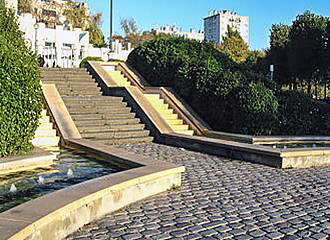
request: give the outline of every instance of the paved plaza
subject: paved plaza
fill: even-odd
[[[137,203],[116,212],[86,226],[67,238],[76,240],[91,239],[180,239],[326,239],[330,234],[330,168],[280,170],[265,166],[189,151],[183,149],[154,144],[146,144],[142,145],[123,145],[119,147],[135,153],[143,154],[157,160],[167,161],[186,166],[186,171],[183,175],[183,185],[178,189],[174,189]]]

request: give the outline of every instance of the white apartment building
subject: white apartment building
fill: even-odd
[[[226,35],[228,27],[229,26],[240,33],[241,36],[246,43],[249,44],[249,16],[239,16],[237,13],[225,10],[217,11],[209,11],[209,16],[204,18],[204,32],[206,41],[212,41],[217,44],[221,45],[224,36]]]
[[[157,35],[158,34],[163,33],[172,35],[174,36],[183,37],[187,39],[202,41],[204,40],[204,33],[201,31],[197,31],[191,28],[189,32],[183,32],[182,29],[174,25],[171,26],[162,26],[158,28],[153,29],[150,31],[155,31]]]

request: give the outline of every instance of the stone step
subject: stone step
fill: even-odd
[[[57,137],[44,137],[34,138],[32,141],[32,143],[34,146],[45,147],[58,146],[60,141],[60,137],[56,136]]]
[[[48,130],[53,129],[53,125],[52,123],[48,121],[43,121],[45,122],[40,122],[40,125],[38,127],[39,130]]]
[[[166,120],[164,121],[169,120],[174,120],[178,119],[178,115],[176,114],[170,114],[166,115],[162,115],[162,118]]]
[[[70,87],[57,87],[57,89],[59,92],[68,93],[72,92],[76,93],[85,94],[87,95],[91,93],[93,94],[94,93],[100,93],[101,89],[95,86],[92,88],[83,88],[79,89]]]
[[[93,104],[84,105],[80,104],[72,104],[74,103],[67,104],[66,102],[66,106],[69,111],[72,109],[73,110],[94,110],[99,110],[99,109],[103,110],[107,110],[109,111],[124,108],[128,105],[127,104],[126,102],[122,102],[116,103],[109,102],[108,105],[101,105],[101,106]]]
[[[151,136],[147,137],[134,138],[114,139],[94,139],[94,141],[109,145],[129,144],[147,143],[151,143],[153,141],[153,137],[149,137]]]
[[[101,96],[102,94],[101,92],[95,91],[90,91],[82,92],[71,90],[73,91],[69,90],[65,90],[61,89],[63,90],[58,90],[58,91],[62,97],[65,96]]]
[[[50,121],[50,117],[48,116],[44,116],[40,118],[39,121],[40,124],[45,123],[51,122]]]
[[[56,78],[66,80],[75,79],[73,80],[86,79],[93,79],[93,77],[87,73],[83,73],[67,74],[49,73],[44,73],[46,74],[41,73],[41,75],[40,75],[42,79],[54,79]]]
[[[135,113],[122,113],[124,114],[119,113],[115,113],[111,114],[112,113],[108,113],[104,114],[79,114],[73,115],[71,116],[73,120],[78,120],[78,121],[83,119],[90,120],[100,120],[105,119],[103,120],[114,119],[130,119],[135,118]]]
[[[109,96],[103,96],[87,97],[89,96],[83,97],[84,96],[80,97],[63,97],[64,102],[65,101],[78,102],[84,102],[90,101],[101,102],[108,101],[117,102],[121,102],[123,101],[123,97]]]
[[[90,75],[86,74],[41,74],[40,76],[42,81],[60,80],[65,81],[71,81],[75,82],[84,81],[89,81],[93,80],[94,81],[93,77]]]
[[[169,115],[174,113],[173,109],[157,109],[160,114],[163,115]]]
[[[41,114],[42,117],[46,117],[47,115],[47,110],[46,109],[42,109]]]
[[[188,130],[184,131],[175,131],[175,133],[187,135],[192,136],[194,135],[194,131],[192,130]]]
[[[50,72],[72,72],[70,71],[79,72],[86,72],[86,69],[84,68],[49,68],[41,67],[40,70],[42,73],[43,71]]]
[[[85,70],[73,70],[69,71],[71,70],[61,71],[46,71],[42,70],[40,71],[41,75],[78,75],[76,74],[81,75],[89,75],[89,73]]]
[[[56,84],[58,86],[64,86],[81,87],[94,87],[98,85],[97,83],[93,81],[89,81],[73,82],[60,79],[61,80],[48,80],[46,81],[42,80],[42,83],[45,84]]]
[[[182,119],[167,119],[169,120],[165,120],[169,125],[173,125],[171,124],[176,125],[183,124],[184,123]]]
[[[81,133],[81,135],[83,138],[92,139],[96,139],[94,138],[101,139],[113,139],[130,138],[141,137],[145,137],[149,136],[150,132],[147,130],[137,130],[127,131],[113,130],[109,130],[107,131],[99,132]]]
[[[86,87],[97,87],[98,85],[99,84],[93,81],[90,82],[70,82],[69,84],[70,86],[75,88]]]
[[[74,120],[75,124],[78,128],[79,130],[79,127],[98,126],[108,125],[112,126],[113,125],[125,125],[136,124],[140,123],[140,119],[136,118],[131,118],[133,119],[107,119],[95,120],[84,119]]]
[[[123,108],[107,109],[98,108],[100,109],[86,109],[68,108],[71,110],[69,111],[71,115],[88,114],[108,114],[121,113],[130,113],[132,108],[126,107]]]
[[[185,125],[170,125],[171,128],[175,131],[184,131],[189,130],[189,126],[184,124]]]
[[[65,104],[69,106],[74,105],[75,103],[75,105],[79,104],[85,106],[110,106],[110,105],[112,106],[118,104],[119,104],[123,101],[119,99],[112,99],[94,100],[83,100],[65,99],[65,96],[62,96],[62,100],[63,99]],[[95,97],[97,97],[96,95]]]
[[[117,131],[125,131],[129,130],[131,131],[136,130],[134,131],[142,130],[145,128],[144,124],[116,124],[110,125],[106,124],[108,125],[94,126],[82,126],[78,127],[78,130],[82,133],[89,133],[106,131],[110,130]]]
[[[43,130],[45,129],[40,129],[38,128],[35,132],[35,136],[36,138],[41,137],[49,137],[56,136],[56,130],[54,129],[49,129]]]

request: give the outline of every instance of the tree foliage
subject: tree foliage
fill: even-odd
[[[238,63],[240,63],[244,62],[248,58],[249,52],[248,46],[247,44],[240,35],[239,33],[228,26],[227,34],[223,37],[223,40],[220,46],[218,47],[220,51],[221,51],[231,58],[233,60]]]
[[[317,70],[321,70],[325,69],[324,61],[323,57],[325,53],[326,41],[325,34],[326,36],[326,30],[328,19],[322,16],[316,15],[308,11],[307,11],[302,14],[297,16],[296,20],[293,22],[289,36],[290,41],[289,48],[289,66],[294,75],[301,78],[306,80],[309,84],[312,79],[313,75]]]
[[[18,13],[32,13],[32,5],[31,0],[18,0]]]
[[[104,36],[102,31],[101,30],[102,18],[102,14],[100,13],[96,13],[96,14],[92,16],[88,16],[86,10],[87,10],[84,6],[78,5],[75,3],[70,1],[66,3],[69,7],[65,9],[64,14],[69,22],[71,23],[74,28],[80,28],[85,31],[89,31],[89,35],[90,43],[95,47],[104,47],[106,46]]]
[[[13,12],[5,9],[4,6],[0,6],[0,134],[0,157],[12,155],[31,150],[32,146],[30,142],[32,139],[37,128],[42,106],[42,100],[40,82],[39,70],[36,56],[25,44],[22,32],[19,31]]]
[[[274,80],[280,85],[286,85],[290,84],[294,82],[294,78],[293,78],[289,68],[288,60],[289,42],[289,35],[291,28],[290,26],[282,24],[273,24],[271,29],[270,42],[270,48],[268,52],[269,63],[275,66],[274,76]]]
[[[134,18],[129,18],[131,19],[122,19],[120,25],[121,23],[121,27],[124,32],[126,41],[131,43],[133,48],[134,48],[142,44],[143,42],[151,40],[155,37],[155,33],[147,31],[141,32],[138,28],[137,24]]]
[[[291,25],[276,24],[272,26],[270,38],[270,48],[267,55],[267,59],[275,66],[275,70],[274,77],[277,83],[281,85],[288,85],[291,89],[295,88],[296,89],[298,85],[303,87],[307,85],[307,92],[311,94],[311,85],[313,81],[316,86],[319,84],[319,78],[325,75],[328,70],[329,72],[330,64],[327,57],[329,55],[327,49],[330,43],[328,31],[329,29],[329,18],[314,14],[308,11],[298,15]]]

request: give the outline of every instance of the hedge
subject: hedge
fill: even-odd
[[[85,58],[84,58],[80,63],[79,67],[81,68],[85,68],[86,63],[89,61],[102,61],[104,60],[100,57],[93,57],[89,56]]]
[[[329,135],[330,131],[330,106],[329,104],[311,99],[311,97],[306,95],[306,94],[294,91],[286,91],[282,92],[278,95],[279,103],[280,103],[279,108],[278,121],[279,119],[279,128],[277,134],[284,133],[288,135]]]
[[[40,83],[40,75],[36,55],[26,45],[22,34],[19,30],[15,18],[14,13],[0,5],[0,134],[0,157],[8,156],[30,151],[33,147],[30,142],[33,138],[38,125],[38,121],[42,108],[42,97]]]

